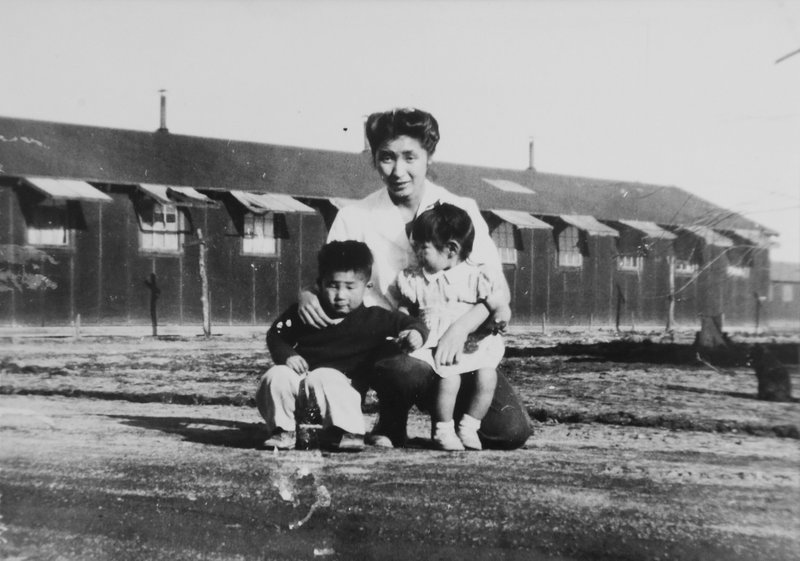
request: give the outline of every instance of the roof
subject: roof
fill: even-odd
[[[782,262],[770,262],[770,280],[774,281],[800,283],[800,263]]]
[[[156,184],[197,188],[254,191],[305,197],[358,199],[379,188],[380,184],[367,153],[352,153],[181,135],[165,132],[148,132],[0,117],[0,174],[20,177],[35,175],[87,181],[97,184]],[[475,199],[481,208],[513,209],[540,215],[588,215],[607,220],[636,220],[668,225],[693,224],[717,228],[759,230],[776,235],[761,225],[676,187],[553,174],[530,170],[516,170],[437,162],[431,169],[432,179],[455,193]]]

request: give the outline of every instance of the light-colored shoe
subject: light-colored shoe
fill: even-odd
[[[478,435],[477,432],[459,427],[457,435],[465,449],[479,451],[483,449],[482,444]]]
[[[370,433],[365,436],[364,440],[366,444],[377,447],[386,448],[394,448],[392,441],[387,436],[380,434]]]
[[[264,447],[268,449],[286,450],[293,449],[296,443],[296,433],[293,431],[281,431],[275,433],[268,439],[264,442]]]
[[[363,450],[365,446],[364,437],[363,435],[348,433],[346,432],[342,434],[340,441],[332,448],[339,451],[354,452]]]
[[[433,439],[434,447],[439,450],[448,451],[464,451],[465,448],[458,436],[454,432],[446,431],[441,431],[436,433]]]

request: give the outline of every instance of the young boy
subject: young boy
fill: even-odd
[[[428,335],[428,330],[422,321],[402,313],[377,307],[364,307],[363,300],[372,271],[373,257],[365,243],[353,241],[339,241],[326,244],[318,254],[318,289],[320,302],[328,315],[337,320],[335,324],[319,329],[305,324],[299,317],[295,303],[274,322],[267,334],[267,345],[275,365],[261,378],[256,395],[257,407],[272,435],[264,444],[267,448],[287,449],[295,447],[295,404],[303,378],[309,393],[315,396],[326,435],[332,446],[341,450],[361,450],[364,445],[365,424],[361,408],[362,393],[367,387],[367,377],[373,364],[389,339],[396,341],[403,350],[412,351],[420,348]]]

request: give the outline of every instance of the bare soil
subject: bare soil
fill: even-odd
[[[689,335],[661,342],[649,334],[628,334],[623,341],[634,351],[614,357],[595,346],[621,342],[613,332],[536,334],[515,329],[502,367],[527,405],[536,433],[517,451],[448,454],[427,449],[428,419],[416,411],[411,416],[412,447],[400,450],[368,449],[361,453],[273,452],[259,448],[265,436],[251,398],[259,375],[271,364],[260,337],[167,337],[7,338],[0,346],[0,558],[21,560],[192,559],[632,559],[800,559],[800,403],[768,403],[755,399],[756,379],[746,364],[713,368],[696,361],[641,361],[644,355],[661,356],[666,344],[689,345]],[[789,365],[796,396],[800,382],[796,363]],[[792,335],[767,342],[797,345]],[[374,421],[374,402],[368,401],[365,415]]]

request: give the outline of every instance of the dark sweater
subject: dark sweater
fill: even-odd
[[[352,379],[365,377],[376,360],[387,352],[387,337],[396,337],[402,330],[413,329],[419,331],[423,339],[427,338],[429,332],[422,321],[400,312],[387,310],[380,307],[360,307],[346,315],[340,323],[320,329],[305,324],[298,315],[298,307],[295,303],[275,321],[267,333],[267,345],[275,364],[284,364],[289,356],[300,355],[305,359],[311,370],[321,367],[329,367],[339,370]]]

